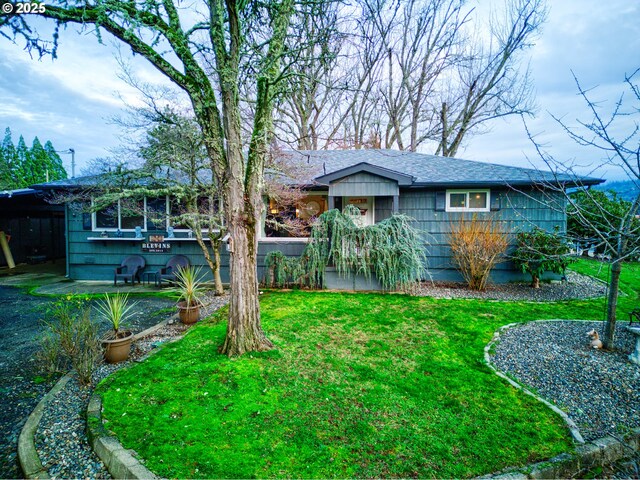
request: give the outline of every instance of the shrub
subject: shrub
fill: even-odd
[[[69,296],[55,302],[47,312],[43,322],[46,329],[41,341],[41,350],[37,354],[43,368],[50,373],[61,372],[72,368],[77,371],[79,382],[83,385],[90,385],[92,375],[101,358],[102,353],[97,324],[91,320],[91,311],[85,298]]]
[[[528,232],[522,231],[518,233],[516,239],[517,243],[517,247],[512,256],[514,262],[517,267],[521,269],[523,273],[529,273],[532,277],[532,288],[539,288],[540,284],[540,278],[545,272],[562,273],[563,275],[567,266],[572,260],[568,255],[570,250],[569,246],[559,234],[557,226],[552,234],[537,227],[535,227],[532,231]]]
[[[492,218],[479,219],[474,214],[471,220],[466,220],[462,217],[459,222],[451,224],[451,232],[449,236],[452,258],[470,288],[481,291],[485,289],[491,271],[501,259],[508,246],[507,236],[500,224]]]
[[[341,275],[361,274],[368,278],[373,273],[385,289],[406,289],[413,283],[421,279],[426,261],[423,241],[416,229],[412,227],[409,216],[395,215],[376,224],[362,227],[357,225],[352,219],[360,215],[359,208],[348,205],[342,213],[336,209],[323,213],[313,225],[309,242],[300,258],[288,258],[278,251],[269,253],[265,260],[266,267],[265,280],[267,285],[281,287],[296,283],[302,287],[323,288],[325,271],[328,265],[334,265]]]

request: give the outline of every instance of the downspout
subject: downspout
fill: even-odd
[[[70,269],[69,246],[69,212],[68,203],[65,203],[65,263],[66,273],[65,277],[70,279]]]

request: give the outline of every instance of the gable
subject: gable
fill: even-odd
[[[335,180],[329,184],[329,196],[394,196],[399,194],[399,186],[397,181],[392,179],[386,178],[366,172],[360,172]]]

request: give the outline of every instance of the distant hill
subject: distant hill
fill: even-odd
[[[608,181],[603,184],[593,187],[599,190],[607,191],[612,190],[616,192],[623,200],[631,201],[635,199],[640,189],[631,181]]]

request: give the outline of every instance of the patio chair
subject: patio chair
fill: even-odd
[[[129,281],[131,281],[132,286],[137,278],[138,283],[141,283],[141,272],[144,268],[146,263],[144,258],[138,255],[130,255],[125,258],[119,267],[116,267],[114,274],[114,287],[118,280],[123,280],[125,284]]]
[[[186,268],[190,266],[190,262],[187,256],[181,255],[177,255],[170,258],[165,267],[161,268],[156,277],[156,282],[158,286],[161,286],[164,281],[171,283],[176,281],[176,271],[180,268]]]

